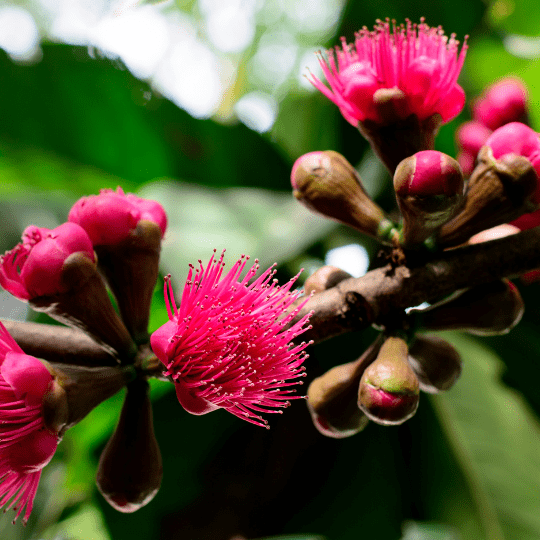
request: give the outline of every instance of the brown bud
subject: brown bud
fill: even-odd
[[[364,371],[360,383],[358,397],[358,407],[374,422],[384,425],[399,425],[414,415],[418,406],[419,396],[419,381],[408,361],[408,348],[406,343],[403,339],[396,337],[389,337],[382,346],[376,360]]]
[[[294,196],[303,204],[310,209],[354,228],[368,235],[384,240],[392,228],[392,224],[385,216],[382,210],[369,196],[363,187],[360,178],[352,165],[339,153],[332,151],[308,153],[298,159],[294,164],[291,175]]]
[[[398,165],[394,177],[394,186],[399,207],[403,217],[403,240],[405,245],[413,245],[421,243],[433,234],[456,213],[463,201],[464,195],[464,181],[461,169],[457,161],[445,154],[434,150],[425,150],[405,159]]]
[[[315,427],[324,435],[334,438],[344,438],[355,434],[364,429],[368,422],[368,417],[358,408],[357,401],[358,385],[363,372],[370,363],[374,361],[380,348],[381,341],[377,339],[360,358],[353,362],[334,367],[320,377],[316,378],[309,386],[307,404]]]
[[[409,361],[418,378],[421,391],[429,393],[437,393],[444,390],[448,390],[455,382],[461,373],[462,367],[461,357],[454,347],[442,338],[435,336],[430,336],[418,335],[409,349]]]
[[[344,280],[352,277],[349,273],[339,268],[333,266],[327,265],[316,270],[311,276],[306,279],[304,286],[305,294],[306,296],[312,293],[318,293],[336,286],[339,283]]]
[[[408,316],[417,318],[413,324],[422,328],[433,331],[459,329],[477,335],[485,336],[507,334],[521,319],[524,311],[524,303],[517,288],[509,280],[500,280],[460,291],[446,300],[423,310],[411,310]]]
[[[126,328],[111,304],[105,285],[97,269],[96,264],[82,253],[73,253],[65,260],[62,270],[62,283],[67,292],[54,295],[37,297],[29,301],[33,309],[46,313],[56,320],[73,327],[79,328],[89,335],[106,350],[115,356],[119,356],[124,359],[131,358],[136,354],[136,347]]]
[[[513,220],[526,213],[536,210],[536,204],[532,201],[537,187],[538,178],[534,168],[529,160],[524,157],[513,154],[506,154],[498,160],[494,160],[492,149],[488,146],[484,146],[480,151],[478,158],[479,162],[473,172],[468,184],[465,203],[460,212],[440,229],[437,241],[438,245],[445,247],[455,246],[465,242],[476,233]]]
[[[44,401],[44,415],[46,426],[62,435],[68,429],[80,421],[98,405],[119,391],[135,378],[136,372],[134,366],[112,367],[86,367],[44,362],[54,377],[53,383]]]
[[[153,292],[157,280],[162,236],[161,228],[151,221],[141,220],[126,239],[114,245],[103,245],[95,247],[98,258],[98,267],[105,277],[117,301],[122,318],[131,335],[138,344],[147,342],[149,337],[147,329]]]
[[[149,503],[157,493],[161,483],[163,472],[161,454],[154,434],[151,404],[148,383],[138,379],[129,385],[119,421],[115,431],[102,453],[99,464],[96,479],[99,490],[112,507],[121,512],[128,513],[134,512]]]

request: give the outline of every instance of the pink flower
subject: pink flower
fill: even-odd
[[[116,191],[109,189],[102,189],[99,194],[81,198],[72,208],[69,213],[68,220],[83,227],[91,238],[93,245],[112,245],[117,244],[127,238],[131,232],[141,220],[150,221],[156,224],[160,227],[162,235],[166,232],[167,220],[166,214],[163,208],[158,202],[140,198],[131,193],[125,194],[119,186]]]
[[[12,294],[20,299],[27,300],[46,295],[52,295],[68,290],[61,282],[62,268],[65,261],[71,254],[81,252],[94,261],[94,251],[89,237],[81,227],[73,223],[65,223],[52,230],[35,226],[29,226],[24,230],[21,243],[0,257],[0,285]]]
[[[342,37],[342,47],[327,51],[326,59],[321,55],[319,60],[330,89],[311,73],[309,79],[322,93],[336,104],[347,121],[355,126],[366,120],[381,122],[382,117],[373,99],[376,91],[380,89],[398,88],[405,94],[405,105],[399,113],[403,119],[414,113],[421,121],[437,113],[441,115],[443,122],[451,121],[462,109],[465,102],[465,95],[457,80],[464,61],[467,44],[463,45],[458,55],[458,42],[453,35],[448,39],[441,27],[431,28],[421,20],[419,25],[407,21],[405,25],[391,27],[389,20],[385,22],[379,21],[371,32],[365,26],[356,35],[355,43],[349,45]]]
[[[43,413],[43,400],[51,385],[53,377],[41,361],[24,353],[9,334],[4,326],[0,324],[0,506],[15,507],[16,519],[25,511],[23,521],[26,522],[29,518],[43,467],[51,460],[58,443],[58,434],[50,431],[45,427]]]
[[[250,283],[260,267],[256,264],[241,278],[247,259],[244,255],[223,277],[223,252],[217,262],[213,255],[205,268],[199,260],[199,269],[190,268],[179,308],[175,304],[170,280],[165,281],[165,297],[170,320],[151,335],[151,346],[158,358],[167,368],[166,374],[172,376],[180,404],[191,414],[204,414],[221,407],[235,415],[257,425],[266,426],[267,422],[257,413],[266,412],[282,412],[275,409],[289,406],[288,399],[300,397],[290,395],[293,390],[284,388],[303,383],[295,379],[305,376],[303,362],[307,356],[304,351],[308,344],[291,345],[291,341],[306,330],[307,315],[289,327],[288,325],[301,307],[286,313],[299,294],[289,292],[296,278],[281,287],[272,278],[275,272],[272,267]]]
[[[508,123],[523,120],[527,113],[528,92],[520,80],[511,78],[506,78],[487,88],[481,96],[474,101],[472,106],[473,112],[473,118],[488,127],[489,129],[494,130]]]

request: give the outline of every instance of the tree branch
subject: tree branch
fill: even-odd
[[[460,289],[486,283],[503,278],[510,278],[540,267],[540,227],[486,243],[460,247],[426,259],[409,253],[406,265],[394,267],[390,264],[372,271],[361,277],[344,280],[335,287],[313,296],[295,318],[296,321],[309,311],[313,311],[311,322],[312,328],[303,334],[301,338],[318,342],[350,331],[363,329],[373,324],[384,324],[389,318],[405,308],[440,299]],[[26,353],[52,361],[82,365],[114,365],[114,359],[83,333],[69,328],[25,322],[3,321],[8,330]]]

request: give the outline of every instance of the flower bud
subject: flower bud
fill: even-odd
[[[159,226],[162,237],[165,232],[167,223],[166,213],[160,204],[155,201],[142,199],[133,194],[125,194],[119,186],[116,191],[105,189],[101,190],[99,195],[93,195],[81,198],[69,211],[68,222],[76,223],[86,230],[94,246],[99,245],[117,245],[128,237],[140,221],[149,221]]]
[[[467,187],[465,203],[460,212],[450,221],[444,224],[438,232],[437,242],[440,247],[450,247],[464,243],[474,234],[501,224],[510,222],[523,214],[533,211],[537,205],[535,201],[538,179],[537,174],[530,161],[526,158],[512,153],[506,154],[496,160],[490,147],[485,145],[479,153],[479,162],[470,179]]]
[[[434,394],[449,389],[455,382],[461,374],[462,366],[461,357],[454,347],[445,340],[437,336],[429,336],[417,335],[414,342],[409,349],[409,361],[419,381],[420,389],[425,392]]]
[[[79,328],[89,335],[106,350],[114,356],[119,356],[125,360],[132,358],[136,352],[136,347],[124,325],[113,308],[103,281],[97,269],[96,263],[80,253],[74,253],[67,258],[62,266],[61,277],[62,293],[34,298],[29,302],[34,310],[44,312],[56,320],[70,326]]]
[[[102,280],[97,270],[94,252],[90,239],[85,231],[77,224],[68,222],[52,230],[30,226],[24,231],[21,243],[0,258],[0,284],[7,290],[22,300],[28,300],[33,309],[44,312],[60,322],[83,329],[111,353],[129,356],[135,353],[135,346],[126,329],[113,308]]]
[[[472,103],[473,118],[488,127],[489,129],[494,130],[510,122],[527,122],[527,111],[528,93],[522,82],[518,79],[512,78],[506,78],[490,86]]]
[[[308,296],[312,293],[318,293],[334,287],[343,280],[353,277],[349,273],[339,268],[330,265],[326,265],[318,269],[310,276],[306,280],[304,286],[305,295]]]
[[[135,366],[111,367],[84,367],[44,362],[54,378],[43,404],[45,421],[46,426],[62,435],[67,430],[79,422],[98,405],[118,392],[134,379],[136,375]]]
[[[299,158],[294,164],[291,175],[291,180],[294,196],[303,204],[310,209],[354,228],[364,233],[380,239],[385,239],[388,233],[392,228],[392,224],[385,216],[381,209],[367,194],[355,169],[345,158],[336,152],[328,151],[324,152],[311,152]]]
[[[493,131],[487,127],[483,123],[476,121],[469,121],[460,125],[456,133],[456,141],[460,149],[476,157],[476,156]]]
[[[406,343],[403,339],[396,337],[389,337],[382,346],[376,360],[364,371],[360,383],[358,397],[358,407],[374,422],[384,425],[399,425],[414,415],[418,406],[419,396],[419,381],[408,361],[408,348]]]
[[[363,372],[375,359],[380,349],[381,341],[377,339],[358,360],[334,367],[323,375],[313,380],[308,389],[307,398],[307,403],[314,425],[323,435],[333,438],[345,438],[362,431],[368,423],[368,417],[358,408],[357,399],[359,382]]]
[[[469,177],[473,171],[475,167],[476,161],[476,153],[474,155],[464,151],[461,151],[457,153],[456,159],[461,168],[463,172],[464,177]]]
[[[91,262],[95,261],[93,246],[87,234],[80,226],[70,223],[65,223],[52,230],[31,225],[24,230],[21,243],[0,258],[0,285],[9,292],[21,300],[30,300],[37,297],[62,293],[68,290],[66,284],[62,283],[62,268],[67,258],[74,253],[80,253]]]
[[[423,242],[454,215],[462,203],[463,199],[464,183],[462,172],[457,161],[443,153],[432,150],[425,150],[403,160],[398,166],[394,178],[394,186],[400,210],[403,216],[403,238],[405,245],[414,245]]]
[[[99,195],[82,198],[74,205],[69,214],[69,221],[78,223],[88,232],[98,256],[98,264],[117,300],[122,318],[127,328],[137,343],[148,342],[148,325],[152,295],[157,280],[161,241],[166,229],[167,220],[165,212],[161,205],[155,201],[142,199],[133,194],[125,194],[119,187],[116,192],[109,190],[102,190]]]
[[[460,329],[476,335],[486,336],[506,334],[521,320],[524,309],[524,303],[516,287],[509,280],[500,280],[460,291],[446,300],[423,310],[412,310],[408,313],[411,318],[416,317],[414,325],[430,331]]]
[[[99,464],[96,479],[99,490],[112,507],[123,513],[131,513],[141,508],[150,502],[158,492],[163,474],[161,454],[154,434],[151,403],[149,396],[149,387],[146,381],[138,380],[128,385],[125,399],[118,425],[102,453]]]

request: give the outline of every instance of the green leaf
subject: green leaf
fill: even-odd
[[[522,396],[504,386],[501,382],[501,362],[493,352],[475,339],[451,333],[448,338],[458,348],[465,362],[462,377],[450,392],[434,397],[433,402],[455,453],[467,477],[475,498],[476,510],[482,520],[486,540],[533,540],[540,537],[540,432],[537,420]]]
[[[188,264],[201,259],[206,262],[214,250],[227,249],[226,260],[229,266],[243,253],[259,258],[261,268],[266,268],[275,262],[280,263],[291,258],[335,227],[334,223],[304,209],[290,193],[275,193],[263,189],[245,188],[214,189],[181,182],[162,181],[146,185],[139,193],[141,196],[158,201],[164,206],[168,216],[168,230],[163,244],[161,261],[165,269],[173,273],[177,280],[186,273]]]

